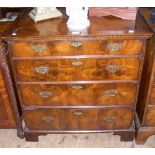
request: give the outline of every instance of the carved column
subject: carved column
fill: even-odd
[[[7,63],[6,54],[7,56],[6,48],[5,44],[0,41],[0,68],[2,71],[6,85],[6,86],[8,93],[11,104],[13,111],[16,123],[17,129],[17,133],[18,137],[23,138],[24,138],[24,134],[23,130],[22,121],[20,117],[17,105],[16,98],[14,92],[14,90],[10,74],[9,68]]]

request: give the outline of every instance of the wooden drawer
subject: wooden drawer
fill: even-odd
[[[109,105],[128,105],[133,104],[136,102],[137,90],[137,86],[136,84],[128,83],[112,83],[108,84],[80,84],[82,85],[76,84],[65,84],[59,85],[61,84],[49,85],[51,84],[43,85],[44,84],[36,85],[30,84],[19,85],[19,88],[22,100],[21,102],[25,105],[30,106],[91,106],[96,105],[100,106]]]
[[[90,41],[62,41],[34,42],[19,42],[12,45],[13,51],[13,55],[16,57],[25,57],[30,56],[28,57],[39,56],[59,56],[78,55],[86,55],[111,54],[138,54],[142,53],[142,50],[144,45],[144,41],[142,40],[94,40]]]
[[[17,73],[18,82],[19,81],[26,81],[24,82],[33,81],[67,81],[86,80],[137,80],[139,75],[139,70],[141,62],[141,59],[135,58],[107,58],[103,59],[91,58],[87,58],[81,59],[83,58],[79,59],[53,59],[31,60],[21,60],[15,61],[15,69]]]
[[[25,122],[25,124],[28,129],[37,130],[103,130],[116,129],[125,129],[130,127],[133,119],[133,111],[129,109],[116,109],[112,108],[114,109],[50,109],[27,111],[24,112]]]
[[[145,125],[146,126],[155,126],[155,107],[152,107],[148,108],[148,110],[146,114]]]

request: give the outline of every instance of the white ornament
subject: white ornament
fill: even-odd
[[[56,7],[37,7],[33,9],[29,14],[29,15],[35,22],[48,19],[52,18],[61,17],[62,15],[62,14],[58,9],[57,11]]]
[[[67,25],[70,30],[76,31],[80,31],[87,28],[90,24],[89,20],[88,19],[88,7],[66,7],[66,13],[69,17],[68,22],[67,20]]]

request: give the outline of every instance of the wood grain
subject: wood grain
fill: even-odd
[[[151,93],[150,100],[149,104],[155,105],[155,87],[153,85]]]
[[[25,124],[24,133],[25,139],[29,141],[37,141],[39,135],[45,135],[49,133],[75,133],[112,132],[121,136],[121,140],[132,141],[134,138],[135,129],[133,119],[135,112],[135,105],[139,88],[140,78],[144,60],[146,39],[148,39],[153,35],[147,25],[139,15],[137,17],[136,27],[134,22],[130,21],[121,20],[117,18],[109,17],[98,18],[90,17],[90,27],[84,32],[74,35],[68,30],[66,23],[68,19],[65,14],[62,18],[51,19],[34,24],[32,20],[27,15],[28,11],[23,13],[3,36],[3,39],[9,43],[9,53],[15,80],[19,92],[21,104],[23,109],[23,116]],[[75,41],[79,41],[81,45],[75,44],[76,48],[70,45]],[[41,48],[45,49],[39,54],[33,51]],[[44,99],[42,99],[35,94],[39,92]],[[121,44],[121,46],[116,46],[112,49],[110,44],[115,45]],[[119,49],[116,54],[112,54],[117,47]],[[44,98],[50,96],[48,101]],[[108,93],[112,96],[105,97]],[[69,87],[74,87],[74,91]],[[56,96],[51,96],[55,93]]]
[[[13,114],[15,119],[14,119],[16,124],[17,132],[18,137],[22,138],[24,137],[22,123],[19,110],[18,107],[16,98],[14,90],[13,83],[12,81],[10,72],[9,67],[7,60],[7,53],[6,46],[4,42],[2,44],[0,41],[0,68],[3,74],[4,79],[6,88],[10,102]]]
[[[150,107],[147,109],[147,113],[146,113],[144,125],[147,127],[150,126],[150,127],[154,127],[155,125],[155,107],[151,107],[150,109]]]
[[[12,110],[10,100],[8,95],[8,91],[7,91],[5,82],[4,77],[4,75],[2,71],[1,64],[0,65],[0,129],[3,128],[15,128],[16,126],[15,121]],[[2,46],[2,44],[3,40],[1,39],[2,33],[13,23],[11,22],[0,22],[0,51],[1,49],[0,53],[1,55],[1,52],[5,52],[3,50],[4,50]],[[2,57],[0,57],[0,59],[2,59]],[[3,9],[3,10],[7,11],[4,9]],[[1,60],[0,61],[1,63]]]
[[[136,121],[137,130],[136,133],[136,139],[137,143],[141,144],[145,142],[149,136],[155,134],[155,114],[154,99],[155,101],[154,95],[155,67],[155,36],[153,36],[148,42],[146,48],[146,52],[144,64],[140,86],[140,90],[137,105],[137,113],[138,115]],[[154,25],[155,24],[151,23],[150,18],[152,8],[141,8],[140,10],[140,14],[141,14],[144,20],[148,25],[150,29],[152,29],[153,32],[155,32]]]
[[[0,68],[0,128],[15,128],[16,126],[14,118],[12,111],[8,94],[4,80],[4,77]]]
[[[74,40],[76,41],[54,41],[42,42],[19,42],[12,44],[12,49],[14,58],[15,57],[34,57],[39,56],[37,57],[50,56],[61,56],[80,55],[114,55],[123,54],[130,55],[137,54],[141,54],[144,45],[144,41],[142,40],[99,40],[85,41],[81,41],[79,42],[83,44],[82,45],[78,47],[73,47],[72,48],[71,43],[78,41],[75,39]],[[39,46],[46,48],[42,50],[40,51],[42,52],[38,52],[33,49],[33,47],[36,47]],[[112,46],[111,48],[115,46],[120,46],[120,49],[114,51],[108,46]]]
[[[64,59],[46,60],[48,59],[42,60],[24,60],[14,61],[15,63],[15,69],[17,73],[17,77],[18,81],[28,82],[31,81],[31,82],[36,81],[67,81],[94,80],[138,80],[139,76],[139,72],[141,63],[141,59],[135,58],[109,58],[105,59]],[[36,68],[41,66],[48,67],[48,72],[44,74],[40,74],[36,73],[35,68]],[[113,65],[117,67],[118,65],[119,69],[115,72],[107,71],[107,67],[112,66],[114,66]],[[77,61],[81,61],[81,65],[78,66],[74,66],[73,63]]]
[[[137,92],[137,86],[136,84],[128,83],[112,83],[106,84],[103,83],[99,84],[66,84],[48,85],[42,84],[38,85],[30,84],[32,85],[25,84],[27,85],[19,85],[19,89],[21,96],[21,104],[25,105],[26,106],[106,106],[111,105],[109,106],[116,105],[131,105],[135,104],[136,100]],[[76,87],[80,89],[75,89]],[[43,93],[45,94],[43,97]]]
[[[128,128],[130,127],[132,122],[133,114],[132,110],[126,109],[75,109],[48,109],[44,110],[24,111],[25,121],[26,126],[28,129],[45,130],[93,130],[118,129],[122,129]]]
[[[149,38],[153,35],[152,34],[147,26],[147,25],[138,14],[137,17],[136,25],[135,26],[135,22],[111,17],[89,17],[90,22],[90,26],[86,31],[79,34],[72,34],[67,27],[67,22],[68,18],[65,14],[65,12],[63,18],[58,18],[47,20],[41,22],[35,23],[33,21],[28,15],[28,14],[30,10],[26,10],[16,21],[3,35],[3,39],[8,40],[23,40],[27,39],[31,40],[38,39],[44,40],[42,39],[68,39],[66,38],[72,39],[77,38],[103,38],[114,39],[114,38],[118,39],[123,38],[121,39],[130,38]]]

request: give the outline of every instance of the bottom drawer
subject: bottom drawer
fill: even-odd
[[[32,110],[28,110],[24,112],[25,119],[25,124],[28,129],[35,130],[95,130],[124,129],[128,128],[131,126],[133,118],[133,110],[129,109],[113,108],[110,109],[109,108],[105,109],[46,109]]]
[[[145,124],[144,122],[145,126],[155,126],[155,107],[150,107],[152,108],[149,108],[146,114],[146,115]]]

